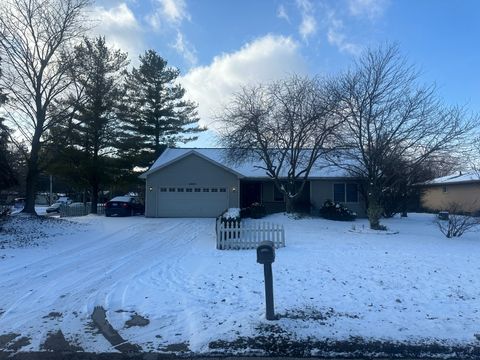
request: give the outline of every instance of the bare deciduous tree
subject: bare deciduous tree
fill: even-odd
[[[424,86],[419,83],[419,75],[415,68],[408,65],[395,45],[367,51],[356,62],[354,69],[332,81],[329,88],[333,95],[341,100],[336,114],[344,120],[342,128],[344,150],[340,156],[330,158],[333,162],[347,170],[351,175],[365,179],[364,195],[367,199],[369,221],[372,229],[382,229],[380,218],[383,211],[381,204],[382,195],[387,189],[386,183],[395,184],[395,178],[412,179],[418,168],[427,160],[432,163],[444,159],[446,155],[461,148],[475,124],[476,117],[467,117],[463,108],[446,106],[438,99],[434,86]],[[402,172],[391,172],[388,177],[385,170],[398,161],[403,161]]]
[[[448,238],[457,237],[461,237],[465,232],[474,231],[477,229],[480,229],[480,217],[471,216],[471,215],[463,213],[463,208],[457,203],[450,203],[447,208],[448,212],[448,219],[444,220],[437,218],[435,222],[438,226],[441,232]]]
[[[84,31],[85,20],[81,14],[91,0],[3,0],[0,6],[0,49],[4,62],[4,74],[0,86],[4,88],[9,98],[8,107],[8,118],[30,145],[29,151],[25,154],[28,165],[26,180],[26,201],[24,212],[35,214],[34,207],[36,184],[40,168],[40,156],[45,134],[56,122],[61,120],[65,110],[56,106],[57,101],[63,97],[71,81],[67,75],[69,62],[65,58],[70,51],[72,44]]]
[[[470,153],[470,157],[471,157],[470,161],[471,165],[470,166],[473,172],[479,179],[480,181],[480,136],[478,136],[474,139]]]
[[[318,159],[334,148],[333,136],[340,123],[331,115],[335,102],[325,90],[324,81],[317,78],[313,79],[294,76],[286,80],[245,88],[235,96],[220,118],[224,125],[224,129],[221,134],[221,142],[228,150],[228,158],[234,162],[241,162],[252,157],[260,160],[258,167],[265,170],[266,175],[272,179],[276,187],[284,194],[286,201],[286,211],[291,213],[295,201],[302,193],[310,172]]]

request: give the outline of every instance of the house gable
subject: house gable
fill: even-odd
[[[214,160],[209,157],[202,154],[194,150],[189,151],[184,153],[176,157],[157,166],[153,165],[154,166],[140,177],[145,179],[152,174],[179,161],[189,156],[196,156],[204,160],[209,162],[214,165],[223,169],[224,170],[229,172],[242,179],[243,175],[236,171]],[[160,156],[159,160],[162,158]],[[169,149],[165,150],[168,151]]]
[[[215,209],[221,212],[230,207],[238,207],[239,177],[233,172],[193,152],[190,152],[157,168],[146,177],[146,216],[182,216],[182,210],[188,216],[200,217],[209,212],[204,210],[212,206],[213,201],[223,194],[221,210]],[[215,213],[215,216],[221,215]],[[200,193],[196,193],[197,189]]]

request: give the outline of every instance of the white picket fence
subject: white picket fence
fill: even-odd
[[[255,221],[249,222],[236,222],[224,223],[217,219],[217,249],[224,250],[233,250],[254,249],[263,241],[269,240],[274,242],[276,248],[285,247],[285,235],[283,225],[276,224],[265,222],[259,222]]]

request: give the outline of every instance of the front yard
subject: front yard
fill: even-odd
[[[305,354],[324,355],[329,343],[374,343],[379,340],[390,344],[420,346],[431,344],[479,349],[480,337],[480,233],[469,233],[458,239],[445,239],[433,222],[433,215],[415,213],[406,219],[394,218],[383,222],[398,234],[371,234],[365,219],[347,223],[315,219],[295,219],[280,214],[267,217],[268,221],[285,224],[286,247],[278,250],[273,268],[276,311],[281,318],[273,323],[264,320],[263,268],[257,264],[255,250],[221,251],[215,249],[215,221],[211,219],[183,219],[111,218],[88,216],[71,220],[48,219],[35,224],[21,216],[15,217],[12,224],[6,226],[7,233],[0,233],[0,350],[48,350],[51,338],[60,331],[72,349],[93,352],[109,352],[118,350],[101,335],[92,320],[95,307],[100,306],[106,311],[106,319],[126,342],[140,346],[142,351],[263,354],[270,351],[265,344],[272,340],[295,344]]]

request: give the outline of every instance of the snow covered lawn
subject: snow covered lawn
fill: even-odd
[[[50,219],[43,225],[19,218],[15,220],[16,232],[0,233],[0,311],[0,334],[15,334],[27,338],[21,351],[44,349],[48,336],[61,330],[68,342],[92,352],[116,351],[92,326],[91,316],[96,306],[102,306],[110,323],[124,339],[146,351],[190,351],[200,353],[212,352],[212,343],[222,339],[227,343],[243,338],[250,338],[272,331],[300,340],[308,338],[338,340],[359,339],[417,343],[434,342],[461,345],[479,345],[480,329],[480,233],[469,233],[458,239],[445,239],[434,223],[432,215],[414,214],[405,219],[397,218],[383,221],[395,234],[373,234],[368,231],[366,219],[348,223],[306,218],[296,220],[280,214],[267,217],[268,221],[285,224],[286,247],[278,250],[273,268],[276,311],[281,319],[272,323],[264,320],[263,268],[257,264],[255,250],[221,251],[215,249],[215,219],[149,219],[141,217],[115,218],[88,216],[70,220]],[[20,247],[14,246],[15,237],[31,228],[39,235]],[[135,314],[149,321],[139,326],[129,322]]]

